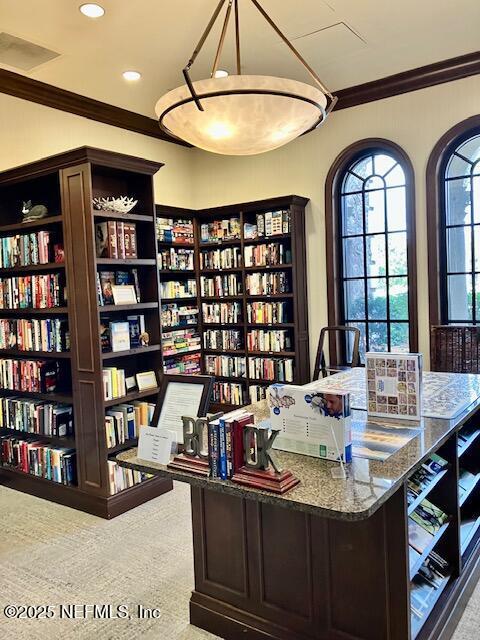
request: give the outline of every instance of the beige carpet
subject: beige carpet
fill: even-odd
[[[175,490],[109,522],[5,488],[0,486],[0,639],[5,640],[132,640],[213,640],[215,637],[188,624],[188,602],[193,583],[193,577],[189,487],[177,484]],[[132,620],[57,620],[6,620],[2,612],[6,604],[56,605],[61,604],[127,604]],[[473,595],[454,636],[454,640],[474,640],[480,638],[480,584]],[[137,604],[161,610],[160,620],[137,620]]]

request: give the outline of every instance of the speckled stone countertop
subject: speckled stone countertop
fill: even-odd
[[[176,470],[170,470],[165,466],[138,459],[136,448],[122,453],[115,458],[121,465],[153,474],[168,476],[175,480],[208,489],[306,512],[319,516],[347,520],[360,520],[369,517],[390,497],[413,471],[418,468],[427,456],[440,445],[471,416],[475,413],[480,405],[480,397],[454,419],[424,418],[417,435],[401,449],[383,462],[354,457],[352,463],[346,465],[347,479],[333,479],[331,469],[339,464],[310,457],[276,450],[276,455],[283,468],[290,470],[301,482],[283,496],[240,485],[230,481],[213,480]],[[270,417],[266,400],[249,406],[248,410],[254,413],[256,422]],[[366,423],[366,412],[355,411],[354,419]]]

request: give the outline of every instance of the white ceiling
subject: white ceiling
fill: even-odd
[[[97,0],[106,10],[105,17],[95,20],[86,18],[77,9],[83,0],[0,0],[0,30],[60,53],[59,57],[45,63],[28,72],[5,65],[9,69],[68,90],[153,117],[155,103],[162,94],[182,83],[181,72],[217,4],[215,0]],[[480,49],[480,0],[293,0],[260,0],[264,7],[306,58],[330,89],[336,90]],[[243,72],[286,76],[308,81],[308,75],[248,0],[240,0],[240,18],[242,37]],[[208,77],[220,28],[220,22],[205,46],[192,72],[193,79]],[[221,67],[234,72],[233,38],[228,37]],[[139,83],[127,83],[120,74],[127,69],[139,70],[144,76]]]

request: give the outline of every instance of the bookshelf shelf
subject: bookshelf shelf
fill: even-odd
[[[174,276],[172,275],[181,276],[190,276],[190,277],[195,275],[195,270],[179,269],[176,270],[172,269],[162,269],[158,271],[160,275],[169,275]]]
[[[189,353],[197,353],[201,351],[201,346],[200,346],[193,348],[189,348],[178,350],[174,352],[167,352],[163,351],[163,356],[166,358],[172,358],[180,356]]]
[[[294,293],[279,293],[277,294],[265,294],[255,295],[247,294],[246,297],[249,300],[258,300],[281,299],[289,299],[294,297]]]
[[[127,350],[114,352],[115,351],[101,353],[102,360],[107,360],[111,359],[122,358],[135,355],[141,355],[146,354],[152,352],[159,351],[161,348],[159,344],[151,345]]]
[[[198,246],[202,249],[207,248],[218,248],[231,246],[240,245],[242,241],[239,237],[238,239],[221,240],[217,242],[200,242]]]
[[[479,484],[480,480],[480,473],[478,473],[475,477],[468,489],[463,493],[459,499],[459,504],[461,508],[467,501],[474,491],[475,491]]]
[[[175,298],[161,298],[160,302],[163,306],[165,304],[182,303],[192,303],[197,301],[197,297],[189,296],[191,297]]]
[[[293,265],[290,263],[283,263],[285,264],[272,265],[256,266],[244,267],[245,271],[250,272],[273,271],[293,268]]]
[[[242,267],[238,267],[234,268],[226,268],[212,269],[208,269],[202,268],[201,270],[202,274],[215,274],[236,273],[240,273],[244,270],[243,269]]]
[[[43,351],[30,351],[14,349],[0,349],[0,357],[10,357],[30,359],[40,358],[55,359],[70,359],[71,355],[70,352],[65,351],[61,352]]]
[[[113,447],[108,448],[107,451],[109,456],[129,449],[137,446],[138,444],[138,440],[136,437],[135,439],[131,439],[124,442]]]
[[[48,486],[57,488],[65,491],[74,492],[79,488],[75,485],[67,485],[39,476],[22,471],[19,469],[10,467],[6,465],[0,464],[0,469],[2,474],[7,474],[14,477],[18,476],[22,478],[27,478],[37,483],[43,484]]]
[[[205,354],[210,355],[220,355],[224,354],[231,355],[244,355],[246,354],[246,350],[245,348],[233,349],[214,349],[204,348],[203,350]]]
[[[471,521],[462,521],[460,527],[460,540],[461,552],[462,556],[465,555],[470,544],[479,530],[480,526],[480,515],[479,517],[471,519]]]
[[[447,530],[450,524],[450,521],[446,521],[440,528],[435,535],[433,535],[431,540],[418,559],[414,562],[410,568],[410,579],[412,579],[418,572],[422,565],[425,560],[436,546],[443,536]]]
[[[10,274],[21,273],[31,273],[47,271],[51,272],[54,271],[60,271],[66,268],[65,267],[64,263],[57,263],[53,262],[55,263],[50,263],[35,265],[18,266],[9,268],[0,268],[0,277],[6,276]]]
[[[260,328],[279,329],[283,328],[287,329],[290,328],[294,328],[295,325],[292,323],[248,323],[247,326],[249,329],[254,328]]]
[[[75,439],[72,437],[59,437],[46,435],[6,428],[2,427],[0,430],[0,434],[5,435],[11,435],[22,439],[24,438],[41,441],[56,446],[68,448],[76,448]]]
[[[16,223],[4,225],[0,225],[0,234],[8,233],[13,232],[20,232],[24,231],[28,232],[32,229],[43,228],[43,227],[62,223],[63,219],[63,215],[57,215],[53,216],[49,216],[39,220],[34,221],[27,223]]]
[[[274,242],[280,241],[291,240],[292,236],[289,232],[288,234],[280,234],[265,236],[259,238],[253,239],[244,239],[245,245],[256,244],[268,244]]]
[[[243,297],[240,293],[239,295],[231,296],[202,296],[202,301],[209,302],[220,302],[218,303],[225,302],[243,300]]]
[[[429,604],[429,609],[425,613],[423,619],[417,622],[412,615],[412,640],[415,640],[419,634],[425,623],[425,622],[432,612],[445,589],[450,582],[451,576],[447,575],[441,582],[439,586],[435,591],[434,595],[431,600]]]
[[[0,173],[0,219],[7,224],[0,225],[0,234],[28,233],[32,230],[52,229],[50,242],[61,243],[65,262],[2,270],[0,274],[46,272],[60,272],[60,285],[68,290],[68,303],[60,307],[36,309],[0,309],[0,318],[65,317],[70,335],[71,352],[19,352],[15,350],[1,350],[0,355],[26,358],[59,359],[62,388],[73,390],[44,393],[0,390],[0,396],[28,398],[73,406],[75,439],[69,439],[72,446],[76,443],[77,487],[66,486],[9,468],[0,467],[0,480],[13,488],[107,518],[111,518],[171,489],[173,484],[167,478],[141,482],[142,477],[123,472],[113,473],[106,444],[105,408],[117,404],[156,396],[158,389],[130,393],[112,402],[104,402],[103,368],[107,362],[123,367],[129,377],[137,373],[161,370],[159,298],[155,233],[156,218],[153,191],[153,176],[163,165],[151,161],[88,147],[83,147]],[[102,354],[99,313],[114,314],[115,320],[126,321],[126,316],[150,311],[145,314],[145,330],[150,334],[151,346],[125,351]],[[139,267],[136,275],[144,302],[138,304],[97,306],[97,279],[101,269],[119,272]],[[138,230],[136,237],[137,258],[96,258],[99,224],[112,229],[114,221],[131,223],[128,233]],[[52,216],[26,224],[17,222],[18,203],[26,192],[34,201],[44,203],[50,211],[62,211],[61,215]],[[91,204],[95,197],[116,196],[125,192],[138,201],[136,208],[127,214],[94,210]],[[33,434],[24,434],[15,430],[15,437],[36,438]],[[139,483],[124,491],[116,491],[134,482]],[[116,239],[121,228],[116,226]],[[114,485],[123,476],[123,483]]]
[[[480,429],[474,431],[467,440],[458,447],[458,457],[460,458],[470,447],[477,439],[480,435]]]
[[[195,247],[194,243],[171,242],[170,242],[157,240],[157,243],[158,247],[167,248],[179,248],[194,249]]]
[[[248,350],[246,354],[250,356],[263,357],[261,356],[268,357],[295,357],[296,353],[293,351],[278,351],[280,352],[272,351],[254,351]]]
[[[409,506],[407,512],[409,516],[418,506],[430,493],[444,477],[445,477],[449,470],[449,466],[438,473],[436,475],[432,480],[429,485],[425,488]]]
[[[109,400],[105,400],[104,403],[105,407],[110,407],[119,404],[128,403],[137,400],[154,396],[158,394],[159,388],[154,388],[142,391],[134,391],[127,394],[127,395],[116,398]]]

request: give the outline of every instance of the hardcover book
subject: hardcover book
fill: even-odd
[[[129,322],[110,322],[110,334],[111,348],[113,352],[126,351],[130,349],[130,329]]]
[[[103,271],[99,273],[100,281],[101,292],[103,300],[103,305],[113,305],[114,301],[112,287],[115,283],[115,273],[112,271]]]

